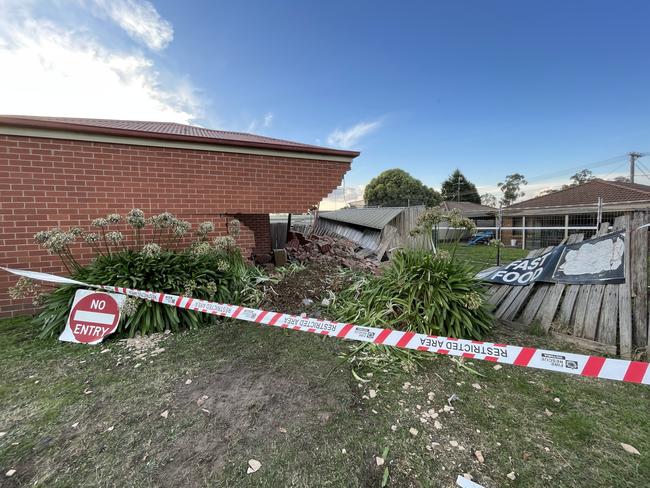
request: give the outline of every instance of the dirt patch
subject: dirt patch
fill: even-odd
[[[337,293],[350,281],[341,275],[339,267],[333,264],[329,265],[314,263],[308,263],[304,269],[284,276],[280,282],[272,286],[260,307],[265,310],[271,310],[294,314],[307,313],[311,316],[319,316],[319,307],[323,298],[328,298],[331,293]],[[307,305],[304,299],[313,302]]]
[[[317,422],[322,425],[331,422],[338,407],[334,400],[324,396],[299,377],[289,376],[281,371],[269,371],[268,365],[253,366],[245,364],[237,364],[178,388],[171,411],[176,415],[183,415],[207,423],[198,433],[192,428],[182,432],[168,447],[168,453],[174,461],[166,465],[161,473],[160,482],[167,486],[177,486],[182,480],[185,487],[199,481],[201,471],[206,477],[223,468],[228,451],[236,450],[242,446],[251,446],[271,442],[274,437],[290,436],[308,422]]]

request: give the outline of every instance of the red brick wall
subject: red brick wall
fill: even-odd
[[[57,257],[50,256],[33,242],[33,236],[37,231],[55,227],[88,226],[90,220],[111,213],[125,214],[134,207],[141,208],[148,217],[166,210],[195,225],[208,219],[216,223],[216,235],[225,234],[227,223],[233,216],[241,221],[241,233],[238,242],[246,254],[268,252],[271,246],[268,214],[276,212],[303,212],[317,203],[337,186],[350,165],[346,163],[316,160],[192,150],[0,135],[0,266],[12,267],[59,273],[64,271]],[[6,290],[17,280],[3,272],[0,276],[0,316],[16,315],[31,309],[30,303],[10,302]],[[86,260],[93,255],[88,246],[75,246],[75,252]]]

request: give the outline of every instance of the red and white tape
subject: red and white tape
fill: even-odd
[[[559,372],[587,377],[599,378],[650,385],[650,363],[617,359],[471,340],[444,337],[337,322],[214,302],[176,295],[104,285],[93,285],[49,274],[5,268],[1,268],[11,273],[33,279],[92,287],[123,294],[184,309],[276,327],[352,340],[446,355]]]

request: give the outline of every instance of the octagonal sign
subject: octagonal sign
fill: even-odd
[[[120,316],[120,309],[126,297],[122,295],[79,289],[76,293],[65,328],[59,339],[64,341],[88,344],[96,344],[101,342],[103,338],[113,333],[118,327]]]

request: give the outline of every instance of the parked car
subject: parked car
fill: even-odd
[[[482,244],[487,245],[494,237],[494,233],[491,231],[480,231],[471,237],[467,244],[468,246],[472,246]]]

